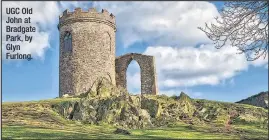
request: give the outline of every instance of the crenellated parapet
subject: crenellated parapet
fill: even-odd
[[[84,11],[80,8],[76,8],[73,12],[70,12],[68,9],[64,11],[62,15],[59,16],[59,23],[58,27],[64,26],[64,25],[76,22],[92,22],[103,23],[108,25],[112,27],[116,30],[116,20],[115,16],[111,13],[104,9],[103,8],[101,12],[98,12],[95,8],[91,8],[87,10],[89,11]]]

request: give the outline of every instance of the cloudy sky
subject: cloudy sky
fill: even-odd
[[[204,22],[212,22],[215,16],[219,16],[218,10],[223,6],[223,2],[172,2],[3,2],[3,7],[2,11],[3,15],[2,23],[3,27],[3,35],[5,35],[5,24],[7,17],[5,11],[7,7],[33,7],[32,26],[37,27],[37,32],[33,33],[34,39],[31,44],[23,44],[20,53],[31,53],[35,59],[30,61],[24,60],[16,60],[12,61],[3,59],[2,72],[3,101],[17,101],[36,100],[54,98],[58,96],[59,84],[58,74],[59,58],[59,34],[57,26],[59,15],[66,9],[74,10],[77,6],[85,10],[91,7],[96,7],[100,12],[102,8],[107,10],[115,15],[117,24],[116,41],[116,57],[131,52],[141,53],[156,56],[156,61],[158,85],[160,94],[173,95],[179,95],[181,90],[194,98],[234,102],[258,93],[264,91],[268,91],[268,59],[262,59],[252,62],[247,62],[244,54],[241,55],[237,54],[237,50],[228,45],[219,50],[215,49],[211,41],[207,39],[206,35],[196,27],[204,27]],[[140,90],[140,72],[138,64],[133,60],[128,68],[127,77],[127,81],[128,91],[134,94],[139,94]],[[5,56],[5,43],[6,45],[5,36],[2,36],[3,55]]]

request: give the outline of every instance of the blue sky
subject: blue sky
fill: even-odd
[[[58,64],[59,42],[59,34],[57,29],[58,17],[63,10],[68,9],[72,10],[76,7],[82,7],[84,10],[92,6],[96,7],[99,11],[103,8],[116,15],[117,26],[116,39],[116,57],[130,52],[134,52],[152,55],[156,57],[157,72],[159,88],[159,93],[169,95],[179,95],[181,90],[194,98],[199,98],[223,101],[234,102],[258,93],[264,91],[268,91],[268,60],[260,60],[253,62],[246,62],[244,55],[237,55],[235,51],[228,46],[220,50],[216,50],[212,44],[203,33],[196,28],[205,25],[203,24],[219,14],[217,10],[224,4],[221,2],[212,3],[208,2],[172,2],[164,3],[156,2],[152,3],[148,2],[136,2],[132,3],[122,2],[98,2],[94,3],[86,2],[25,2],[21,3],[9,2],[3,2],[3,10],[8,6],[26,6],[33,7],[35,12],[33,15],[34,23],[40,30],[34,35],[37,42],[30,45],[25,45],[26,50],[34,56],[33,60],[14,61],[2,60],[2,99],[4,102],[9,101],[24,101],[46,99],[54,98],[58,96],[59,84]],[[134,61],[129,65],[127,75],[128,79],[128,90],[135,94],[140,93],[139,70],[139,65]],[[4,14],[2,24],[6,17]],[[45,17],[42,19],[37,17]]]

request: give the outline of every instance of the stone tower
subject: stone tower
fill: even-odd
[[[60,98],[64,94],[77,95],[85,92],[89,90],[95,81],[101,77],[104,77],[108,79],[114,84],[116,84],[115,79],[115,35],[116,29],[115,16],[107,11],[103,9],[101,12],[97,12],[95,8],[91,8],[87,11],[84,11],[80,8],[76,8],[74,12],[70,12],[66,9],[63,13],[59,18],[59,23],[58,27],[60,35],[60,47],[59,72],[60,90],[59,94]]]

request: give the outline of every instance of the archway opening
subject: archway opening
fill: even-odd
[[[133,95],[141,94],[141,72],[139,64],[134,60],[132,60],[128,66],[127,69],[126,73],[127,85],[126,84],[128,92]]]

